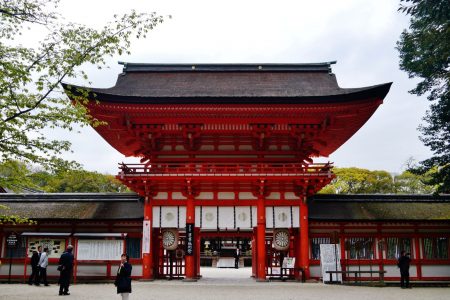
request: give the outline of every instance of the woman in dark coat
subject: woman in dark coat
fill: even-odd
[[[117,293],[122,295],[122,300],[128,300],[129,298],[129,293],[131,293],[131,274],[132,268],[131,264],[128,263],[130,257],[126,254],[122,254],[121,257],[121,263],[118,269],[117,276],[115,281],[115,285],[117,288]]]

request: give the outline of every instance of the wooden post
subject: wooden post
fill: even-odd
[[[305,280],[310,278],[309,261],[309,239],[308,216],[308,208],[306,200],[306,196],[303,197],[300,202],[300,223],[299,221],[300,227],[300,258],[299,267],[303,268]]]
[[[152,225],[153,227],[152,220],[152,205],[151,207],[149,196],[145,197],[144,210],[143,234],[142,240],[143,246],[142,248],[143,258],[143,273],[142,280],[154,280],[153,267],[153,253],[151,245],[152,241]],[[150,237],[145,237],[144,234],[148,234],[149,233]],[[144,243],[148,243],[148,245],[144,245]],[[150,228],[144,228],[148,226]]]
[[[264,196],[261,192],[258,196],[257,211],[257,274],[256,281],[266,281],[266,254],[265,243],[266,221],[266,216],[264,198]]]

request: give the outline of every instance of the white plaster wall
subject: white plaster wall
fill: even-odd
[[[158,200],[167,200],[168,198],[168,193],[166,192],[159,192],[156,194],[157,195],[153,197],[153,199]]]
[[[214,198],[214,193],[210,192],[202,192],[195,198],[198,199],[205,200],[209,200]]]
[[[250,207],[236,207],[236,227],[240,228],[241,229],[248,229],[252,228],[250,213]]]
[[[256,227],[257,225],[257,208],[256,206],[252,206],[252,212],[251,210],[252,216],[252,227]]]
[[[425,277],[450,277],[450,265],[422,265],[422,276]]]
[[[217,227],[217,207],[215,206],[210,206],[212,207],[207,206],[203,206],[202,209],[202,216],[201,214],[202,222],[202,228],[205,229],[216,229]]]
[[[24,271],[24,264],[12,264],[11,269],[11,275],[23,275]],[[9,273],[9,259],[5,258],[6,259],[2,259],[2,265],[0,265],[0,275],[8,275]],[[31,272],[31,271],[32,270],[28,271]]]
[[[254,200],[258,198],[256,197],[250,192],[239,192],[238,196],[240,198],[238,199],[245,200]]]
[[[395,265],[387,265],[389,266],[384,266],[384,270],[386,271],[385,276],[386,277],[399,277],[400,279],[400,272],[399,268]],[[416,277],[417,275],[417,269],[415,265],[411,265],[410,268],[410,277]]]
[[[234,208],[232,207],[219,207],[219,228],[223,229],[226,228],[230,229],[234,228]]]
[[[218,195],[218,199],[229,200],[235,199],[235,193],[233,192],[219,192]]]
[[[172,195],[172,199],[185,199],[187,198],[183,196],[181,192],[173,192]]]
[[[163,228],[177,228],[178,226],[178,214],[177,207],[175,206],[162,206],[161,211],[161,222],[160,227]]]
[[[195,227],[200,227],[200,206],[196,206],[195,209]]]
[[[160,216],[160,211],[159,206],[156,206],[152,207],[152,218],[153,216],[152,224],[153,228],[159,228],[160,226],[159,222]]]
[[[278,192],[273,192],[267,197],[266,198],[266,199],[271,200],[279,200],[280,198],[280,193]]]
[[[132,271],[131,276],[142,276],[143,272],[142,269],[143,271],[142,265],[138,264],[133,264],[132,267]]]
[[[286,192],[285,195],[285,199],[290,200],[297,200],[300,198],[297,196],[292,192]]]
[[[106,265],[78,265],[77,268],[77,276],[106,276],[107,272],[107,268]]]
[[[266,228],[287,228],[291,228],[291,212],[289,206],[277,206],[273,207],[269,205],[266,209]],[[292,206],[292,228],[299,228],[299,206]],[[275,214],[275,221],[273,218]],[[274,226],[275,223],[275,227]]]

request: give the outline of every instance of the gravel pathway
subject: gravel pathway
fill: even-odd
[[[182,299],[203,300],[225,300],[235,299],[244,300],[248,299],[263,300],[292,300],[296,299],[307,300],[319,300],[332,299],[359,300],[372,299],[395,300],[450,299],[450,288],[425,288],[401,289],[397,287],[374,287],[331,285],[326,285],[319,283],[278,282],[278,281],[259,283],[249,277],[250,270],[246,268],[237,270],[233,269],[220,269],[202,268],[203,278],[196,282],[189,283],[176,280],[169,281],[161,280],[150,282],[133,281],[133,292],[130,296],[130,300],[178,300]],[[93,299],[97,300],[108,299],[122,299],[116,294],[114,284],[77,284],[70,287],[71,296],[61,297],[57,295],[58,286],[53,284],[49,287],[38,287],[21,284],[0,284],[0,299],[10,300],[23,299],[37,300],[42,299]]]

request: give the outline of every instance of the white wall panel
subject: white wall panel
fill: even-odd
[[[235,193],[233,192],[218,192],[218,199],[227,200],[231,200],[235,199]]]
[[[201,215],[202,222],[202,226],[200,226],[204,229],[216,229],[217,227],[217,207],[215,206],[203,206],[202,209],[202,217]]]
[[[234,229],[234,208],[232,207],[219,207],[219,228],[223,228],[222,229],[226,228],[230,229]]]
[[[249,192],[239,192],[238,197],[240,198],[238,199],[245,200],[254,200],[258,198],[254,196],[253,193]]]
[[[422,276],[427,277],[450,277],[450,265],[422,265]],[[412,269],[411,267],[410,270]]]
[[[79,264],[77,267],[77,276],[106,276],[107,272],[107,269],[106,265],[87,265]]]
[[[257,210],[256,206],[252,206],[251,212],[252,214],[252,227],[256,227],[257,225]]]
[[[271,192],[267,198],[266,196],[266,199],[273,200],[279,200],[280,198],[280,193],[278,192],[272,192],[272,194]]]
[[[200,219],[201,221],[200,217],[201,219],[200,210],[200,206],[196,206],[195,209],[195,227],[200,227],[200,222],[201,224]]]
[[[180,206],[179,209],[179,228],[185,228],[186,226],[186,207],[184,206]]]
[[[291,226],[291,207],[288,207],[285,206],[281,207],[274,207],[275,211],[275,228],[290,228]]]
[[[298,228],[300,227],[299,223],[300,213],[300,208],[297,206],[293,206],[292,209],[293,226],[293,228]]]
[[[153,219],[152,222],[153,228],[159,228],[160,226],[160,207],[158,206],[153,206],[152,211],[152,215]]]
[[[273,206],[269,206],[265,208],[266,212],[266,228],[274,228],[273,210]]]
[[[178,214],[177,207],[175,206],[162,206],[161,211],[161,228],[177,228],[178,224]]]
[[[250,211],[250,207],[236,207],[236,227],[242,229],[250,229],[252,228]]]

